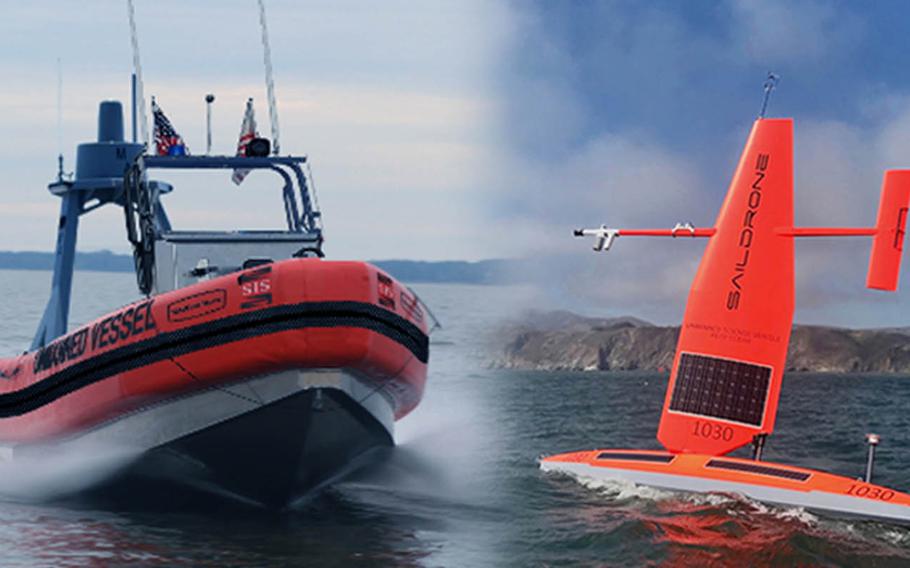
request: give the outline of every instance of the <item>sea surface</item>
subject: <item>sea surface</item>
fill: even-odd
[[[483,352],[499,320],[533,303],[534,293],[526,288],[447,285],[415,285],[444,326],[432,334],[430,379],[423,405],[397,425],[398,446],[380,460],[290,512],[281,514],[231,508],[173,511],[109,510],[53,504],[54,487],[104,474],[102,469],[63,463],[22,470],[0,469],[0,566],[268,566],[690,566],[815,565],[910,566],[910,530],[889,524],[834,519],[793,508],[773,507],[730,495],[691,495],[614,483],[592,483],[538,470],[538,455],[597,447],[658,448],[654,435],[667,377],[641,373],[556,373],[492,371],[483,366]],[[767,444],[766,458],[858,477],[865,461],[864,434],[873,431],[882,435],[875,481],[901,490],[910,488],[910,378],[809,375],[791,375],[785,380],[777,429]],[[51,277],[48,272],[0,271],[0,351],[9,354],[25,349],[42,312]],[[132,275],[84,272],[76,274],[72,325],[78,325],[137,298]]]

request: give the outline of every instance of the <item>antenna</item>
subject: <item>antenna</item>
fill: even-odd
[[[62,182],[64,178],[63,155],[62,126],[62,65],[61,60],[58,56],[57,61],[57,138],[58,160],[58,181]]]
[[[133,0],[127,0],[128,15],[130,30],[134,72],[136,79],[136,93],[135,97],[138,102],[138,113],[140,133],[140,142],[148,148],[148,127],[146,111],[141,67],[139,49],[138,36],[135,21],[135,14]]]
[[[280,153],[278,115],[277,106],[274,91],[274,84],[270,49],[266,19],[264,0],[258,0],[259,11],[265,73],[272,140],[273,154],[277,155]]]
[[[871,484],[872,480],[876,446],[880,443],[880,436],[873,433],[866,434],[866,439],[868,446],[868,451],[866,468],[864,477],[864,481]]]
[[[769,71],[767,78],[763,86],[764,94],[761,110],[758,118],[764,118],[771,93],[778,83],[779,83],[780,77],[772,72]]]
[[[136,74],[132,72],[131,77],[131,140],[133,143],[137,143],[137,91],[137,81]]]

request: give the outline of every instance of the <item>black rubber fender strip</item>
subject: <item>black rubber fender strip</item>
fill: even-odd
[[[394,313],[374,305],[360,302],[340,301],[336,302],[312,302],[271,307],[227,317],[160,334],[86,359],[63,369],[37,382],[16,391],[0,394],[0,418],[19,416],[35,410],[71,393],[112,376],[196,351],[247,339],[297,329],[347,327],[367,329],[386,336],[406,348],[422,363],[427,363],[429,356],[429,339],[423,331],[411,322]]]

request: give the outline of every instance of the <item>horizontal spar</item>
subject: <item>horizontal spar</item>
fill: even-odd
[[[708,237],[713,236],[716,232],[715,228],[684,228],[680,229],[622,229],[618,230],[618,236],[643,236],[666,237]]]
[[[712,237],[716,232],[716,228],[697,228],[689,223],[679,223],[672,229],[617,229],[604,226],[594,229],[578,229],[574,230],[574,236],[579,237],[591,236],[595,238],[594,251],[606,251],[610,249],[614,240],[620,236],[678,237]]]
[[[604,227],[593,229],[578,229],[573,232],[576,237],[590,236],[595,238],[594,250],[599,251],[609,250],[614,240],[621,236],[650,237],[700,237],[704,238],[713,236],[717,232],[716,228],[697,228],[689,224],[679,224],[672,229],[617,229]],[[780,227],[774,230],[777,235],[785,237],[875,237],[878,233],[878,229],[874,227],[846,228],[826,227]]]
[[[781,236],[802,237],[859,237],[874,236],[878,234],[878,229],[874,227],[850,228],[809,227],[781,227],[776,230],[777,234]]]

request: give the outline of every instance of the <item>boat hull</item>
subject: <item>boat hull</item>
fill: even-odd
[[[769,462],[698,454],[672,454],[667,452],[611,449],[567,453],[541,458],[541,470],[569,474],[576,477],[603,480],[621,480],[657,488],[692,492],[738,494],[770,504],[799,507],[829,515],[874,519],[905,524],[910,523],[910,496],[878,485],[814,470]]]
[[[275,509],[286,508],[360,465],[372,450],[393,445],[394,417],[389,399],[374,392],[363,380],[340,371],[290,371],[253,379],[225,389],[212,389],[160,403],[124,416],[68,439],[46,444],[22,444],[7,454],[8,459],[39,460],[52,456],[88,456],[102,447],[133,457],[80,491],[77,499],[117,506],[180,505],[179,501],[193,501],[214,497]]]

